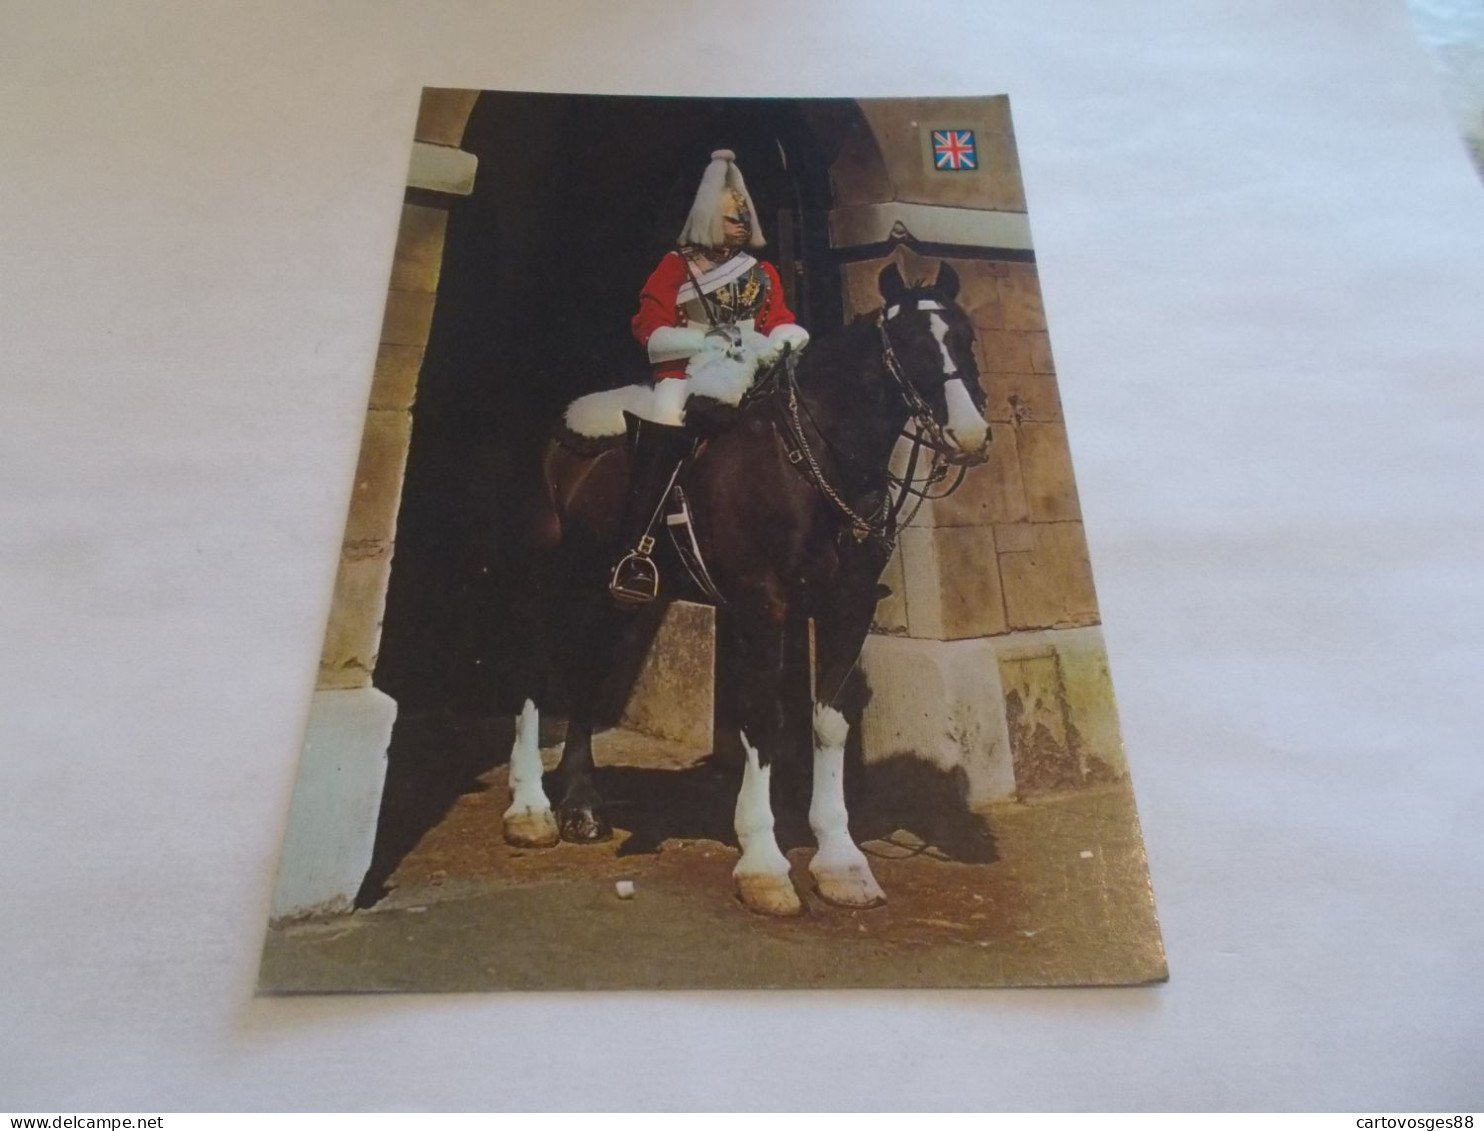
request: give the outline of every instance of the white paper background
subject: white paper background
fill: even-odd
[[[1479,726],[1484,628],[1484,200],[1400,0],[853,4],[273,3],[247,5],[30,3],[0,11],[0,604],[0,1109],[41,1110],[556,1107],[1457,1108],[1484,1104]],[[1133,991],[478,996],[254,1001],[251,989],[354,465],[419,88],[428,85],[616,92],[823,95],[1011,94],[1062,390],[1174,981]]]

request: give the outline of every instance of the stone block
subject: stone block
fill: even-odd
[[[917,520],[919,524],[945,527],[956,526],[982,526],[994,523],[1013,523],[1027,521],[1029,515],[1021,472],[1016,430],[1008,424],[991,424],[990,458],[985,464],[968,469],[960,486],[950,495],[932,501],[924,506]]]
[[[404,203],[396,244],[390,286],[391,290],[432,293],[437,290],[445,237],[447,213],[441,209]]]
[[[431,293],[416,291],[390,290],[388,295],[380,339],[382,343],[422,347],[426,345],[431,325],[436,296]]]
[[[667,610],[638,675],[621,719],[622,725],[652,736],[708,752],[712,749],[716,652],[715,643],[715,609],[706,605],[676,601]]]
[[[905,585],[908,636],[921,639],[953,640],[990,635],[1005,631],[1006,624],[992,529],[987,526],[909,528],[903,532],[900,545]]]
[[[1092,783],[1122,779],[1127,776],[1127,764],[1107,656],[1100,632],[1093,627],[1065,633],[1071,639],[1059,643],[1058,648],[1070,727],[1075,738],[1086,782]]]
[[[378,409],[367,412],[344,540],[348,543],[373,542],[392,542],[394,536],[411,430],[411,415],[407,411]]]
[[[1031,373],[1032,369],[1029,336],[1024,331],[983,329],[976,333],[976,351],[981,373],[985,374],[1008,373]]]
[[[1021,797],[1074,789],[1082,784],[1083,776],[1074,744],[1069,737],[1070,728],[1064,688],[1055,650],[1047,648],[1043,654],[1001,659],[1000,666],[1017,791]]]
[[[452,196],[467,196],[472,194],[478,173],[479,161],[475,154],[451,146],[414,142],[408,165],[407,187]]]
[[[1000,329],[1003,325],[1001,313],[996,263],[989,260],[953,259],[949,261],[960,278],[960,290],[956,301],[968,315],[977,331]]]
[[[880,582],[892,591],[878,602],[873,619],[872,631],[883,633],[904,635],[908,632],[906,595],[906,581],[904,573],[900,543],[888,562]]]
[[[881,259],[851,262],[842,265],[843,298],[847,320],[858,314],[866,313],[878,309],[882,302],[877,281],[878,275],[890,260]]]
[[[308,916],[349,913],[371,859],[385,778],[387,752],[396,715],[396,703],[378,689],[367,687],[355,690],[322,690],[314,694],[290,809],[281,862],[269,915],[275,922]]]
[[[998,284],[1004,326],[1008,330],[1031,331],[1043,331],[1047,329],[1038,277],[1033,264],[1005,263]]]
[[[379,646],[392,558],[391,545],[385,542],[351,543],[344,547],[339,565],[329,620],[320,660],[317,688],[322,689],[345,689],[370,685]]]
[[[1031,552],[1034,548],[1034,532],[1031,524],[1026,523],[996,525],[995,530],[996,546],[999,553],[1020,552]]]
[[[987,418],[992,422],[1004,421],[1018,424],[1025,421],[1058,422],[1062,420],[1062,410],[1055,378],[1047,374],[1017,373],[995,373],[984,380],[988,402],[986,410]]]
[[[962,769],[966,780],[965,804],[972,809],[1014,796],[1015,786],[999,670],[991,644],[987,640],[935,641],[883,636],[869,637],[862,655],[862,667],[872,692],[861,722],[862,751],[867,766],[896,758],[918,758],[947,773]]]
[[[1009,627],[1013,629],[1034,629],[1095,624],[1098,616],[1091,570],[1081,523],[1032,523],[1033,548],[1029,551],[1000,552],[1000,571]]]
[[[953,257],[948,260],[960,277],[961,287],[959,298],[960,304],[967,310],[968,304],[963,301],[966,295],[972,295],[998,300],[997,280],[1000,273],[1000,261],[991,259]]]
[[[415,129],[415,140],[456,147],[461,145],[468,118],[478,97],[478,91],[442,88],[424,88]]]
[[[1027,333],[1027,337],[1031,366],[1034,372],[1041,374],[1055,374],[1055,368],[1048,333],[1044,331],[1032,331]]]
[[[1006,697],[1006,710],[1018,790],[1023,795],[1051,792],[1103,784],[1126,777],[1127,770],[1101,630],[1091,627],[1055,631],[1014,634],[995,640]]]
[[[1081,518],[1065,428],[1060,422],[1028,422],[1016,429],[1023,483],[1031,520],[1037,522],[1056,522],[1075,521]]]
[[[960,296],[960,304],[968,315],[976,331],[999,330],[1003,328],[1003,322],[998,295],[997,291]]]
[[[406,345],[382,344],[378,350],[370,397],[370,409],[410,409],[415,402],[417,385],[425,352],[423,347]]]

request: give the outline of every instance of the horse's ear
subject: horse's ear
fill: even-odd
[[[941,262],[934,286],[947,300],[954,301],[959,290],[960,282],[958,275],[950,265]]]
[[[893,263],[882,270],[878,277],[878,287],[883,298],[888,306],[899,304],[905,299],[908,289],[897,265]]]

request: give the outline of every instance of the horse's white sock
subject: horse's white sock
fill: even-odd
[[[734,870],[734,875],[753,874],[787,875],[789,868],[787,859],[778,847],[774,833],[774,817],[771,810],[770,793],[771,766],[761,766],[758,753],[743,731],[742,740],[747,759],[734,816],[734,827],[743,853]]]
[[[809,865],[822,896],[831,901],[852,906],[869,906],[885,899],[875,880],[865,856],[851,838],[843,788],[844,748],[849,726],[841,713],[833,707],[817,703],[814,709],[814,771],[809,820],[819,848]]]
[[[515,817],[550,812],[550,806],[542,785],[543,767],[539,749],[539,717],[537,708],[531,700],[527,699],[516,721],[515,738],[509,762],[509,782],[513,800],[504,817],[507,821]]]

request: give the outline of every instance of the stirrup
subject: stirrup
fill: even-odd
[[[638,548],[626,554],[613,569],[608,586],[610,594],[617,603],[624,605],[636,605],[653,601],[659,594],[659,575],[657,567],[642,544]],[[643,540],[652,550],[654,539],[647,537]]]

